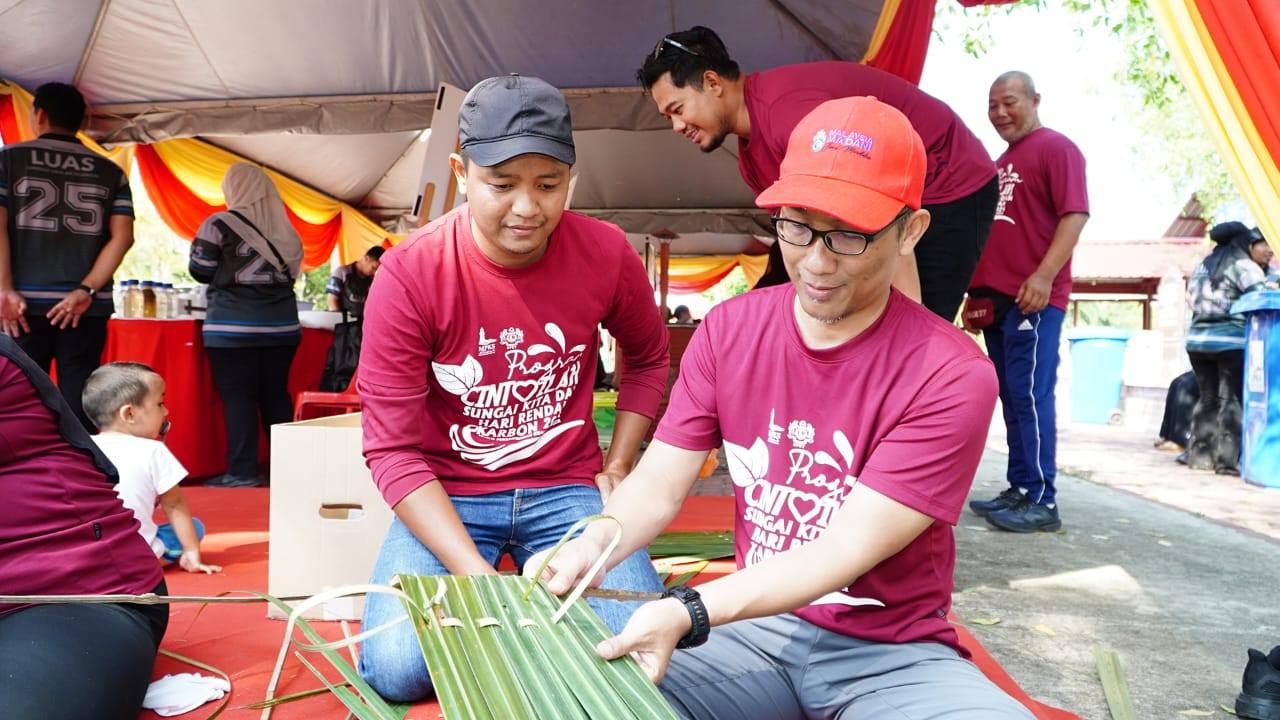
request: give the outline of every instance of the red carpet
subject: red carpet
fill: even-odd
[[[285,623],[266,618],[264,605],[209,605],[197,617],[198,605],[174,604],[164,648],[220,668],[232,677],[233,697],[227,711],[220,718],[243,720],[259,717],[262,711],[243,709],[244,705],[263,700]],[[210,576],[190,574],[175,568],[167,571],[166,578],[171,594],[213,595],[230,590],[248,589],[266,591],[268,494],[267,489],[220,489],[192,487],[183,489],[194,512],[210,530],[202,545],[206,561],[224,566],[224,572]],[[1039,720],[1079,720],[1076,715],[1032,701],[966,629],[957,626],[962,641],[972,654],[975,662],[995,683],[1032,710]],[[673,525],[672,530],[721,530],[732,526],[732,500],[726,497],[691,497]],[[311,718],[342,720],[346,711],[332,695],[323,694],[280,706],[272,714],[280,720]],[[320,687],[318,680],[291,656],[276,693],[282,695]],[[195,669],[165,657],[158,658],[155,677],[170,673],[191,672]],[[413,720],[434,720],[441,716],[434,702],[416,705],[407,716]],[[731,561],[714,562],[698,579],[706,579],[732,569]],[[313,625],[330,639],[341,638],[339,623],[319,622]],[[217,704],[213,702],[178,718],[207,718]],[[147,711],[140,717],[150,720],[159,716]]]

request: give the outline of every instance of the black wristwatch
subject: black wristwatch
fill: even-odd
[[[663,593],[663,597],[674,597],[682,603],[689,614],[691,621],[691,629],[675,646],[680,649],[693,648],[701,645],[707,641],[710,630],[709,614],[698,592],[686,586],[679,586],[668,589]]]
[[[78,284],[74,289],[78,290],[82,290],[92,299],[95,293],[92,288],[84,284]]]

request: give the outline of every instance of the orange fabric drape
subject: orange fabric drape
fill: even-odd
[[[732,265],[723,271],[710,276],[688,281],[683,281],[672,278],[669,279],[669,290],[673,293],[685,294],[698,293],[705,291],[713,287],[725,278],[737,265]]]
[[[211,214],[225,210],[225,205],[211,205],[204,202],[177,179],[160,159],[153,148],[147,145],[137,147],[136,158],[138,167],[149,197],[165,224],[178,235],[189,241],[193,239],[200,224]]]
[[[137,164],[149,197],[167,226],[184,239],[191,240],[201,224],[211,214],[225,210],[225,205],[208,204],[187,187],[170,171],[153,147],[139,144],[136,154]],[[309,270],[328,262],[342,230],[342,218],[340,214],[324,224],[307,224],[286,207],[286,213],[303,241],[304,250],[303,269]]]
[[[32,103],[33,97],[22,88],[7,81],[0,80],[0,144],[16,144],[34,139],[34,129],[31,125]],[[119,146],[109,150],[100,146],[83,132],[78,132],[77,137],[88,149],[109,159],[123,169],[127,175],[131,171],[133,160],[132,148],[128,146]]]
[[[139,169],[148,194],[162,219],[177,235],[190,240],[208,216],[226,208],[216,202],[220,195],[218,184],[227,164],[243,160],[239,156],[195,140],[170,141],[159,150],[149,145],[126,146],[105,150],[81,132],[80,137],[87,147],[109,158],[128,172],[132,165],[136,147]],[[343,262],[349,262],[374,244],[389,246],[399,239],[350,206],[267,169],[285,200],[287,216],[301,237],[304,247],[303,270],[311,270],[328,262],[337,247]],[[24,118],[30,114],[31,95],[19,86],[0,80],[0,142],[12,144],[32,139],[31,128]]]
[[[1168,47],[1178,73],[1204,123],[1204,128],[1217,144],[1221,158],[1257,224],[1274,248],[1280,248],[1280,111],[1275,102],[1280,93],[1280,8],[1271,0],[1148,0],[1148,5]]]
[[[1196,0],[1196,6],[1256,131],[1274,160],[1280,163],[1280,4],[1273,0]]]

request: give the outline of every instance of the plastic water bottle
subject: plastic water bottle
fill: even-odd
[[[157,283],[157,318],[162,319],[169,319],[174,316],[173,309],[173,296],[172,285],[169,283]]]
[[[157,294],[155,288],[156,283],[150,280],[142,281],[142,295],[143,299],[142,308],[142,317],[147,318],[156,318]]]
[[[143,296],[138,280],[132,279],[125,282],[126,287],[124,293],[124,316],[127,318],[142,318],[144,309]]]

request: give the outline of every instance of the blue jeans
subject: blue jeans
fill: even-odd
[[[157,532],[157,537],[166,547],[161,559],[172,562],[178,560],[182,553],[182,546],[171,525],[166,523],[158,525]],[[192,521],[198,541],[202,540],[205,535],[205,526],[198,518],[192,517]]]
[[[1050,506],[1056,504],[1056,406],[1055,389],[1059,359],[1059,343],[1065,311],[1049,305],[1040,312],[1025,315],[1015,306],[1008,310],[1001,322],[983,331],[989,355],[996,369],[1009,450],[1007,478],[1010,485],[1023,491],[1032,502]]]
[[[578,519],[601,512],[602,504],[598,489],[582,485],[567,485],[547,488],[521,489],[485,495],[452,497],[453,504],[481,555],[495,567],[502,556],[509,553],[521,569],[532,555],[553,546]],[[418,640],[410,623],[404,623],[362,642],[358,671],[381,696],[393,702],[414,702],[433,695],[433,688]],[[397,519],[393,521],[378,555],[371,582],[387,585],[395,574],[448,575],[448,569]],[[603,587],[648,592],[659,592],[663,589],[646,551],[640,550],[620,563],[605,576]],[[384,593],[367,595],[362,628],[371,630],[406,614],[399,598]],[[614,633],[619,632],[640,603],[590,599],[588,603]]]

